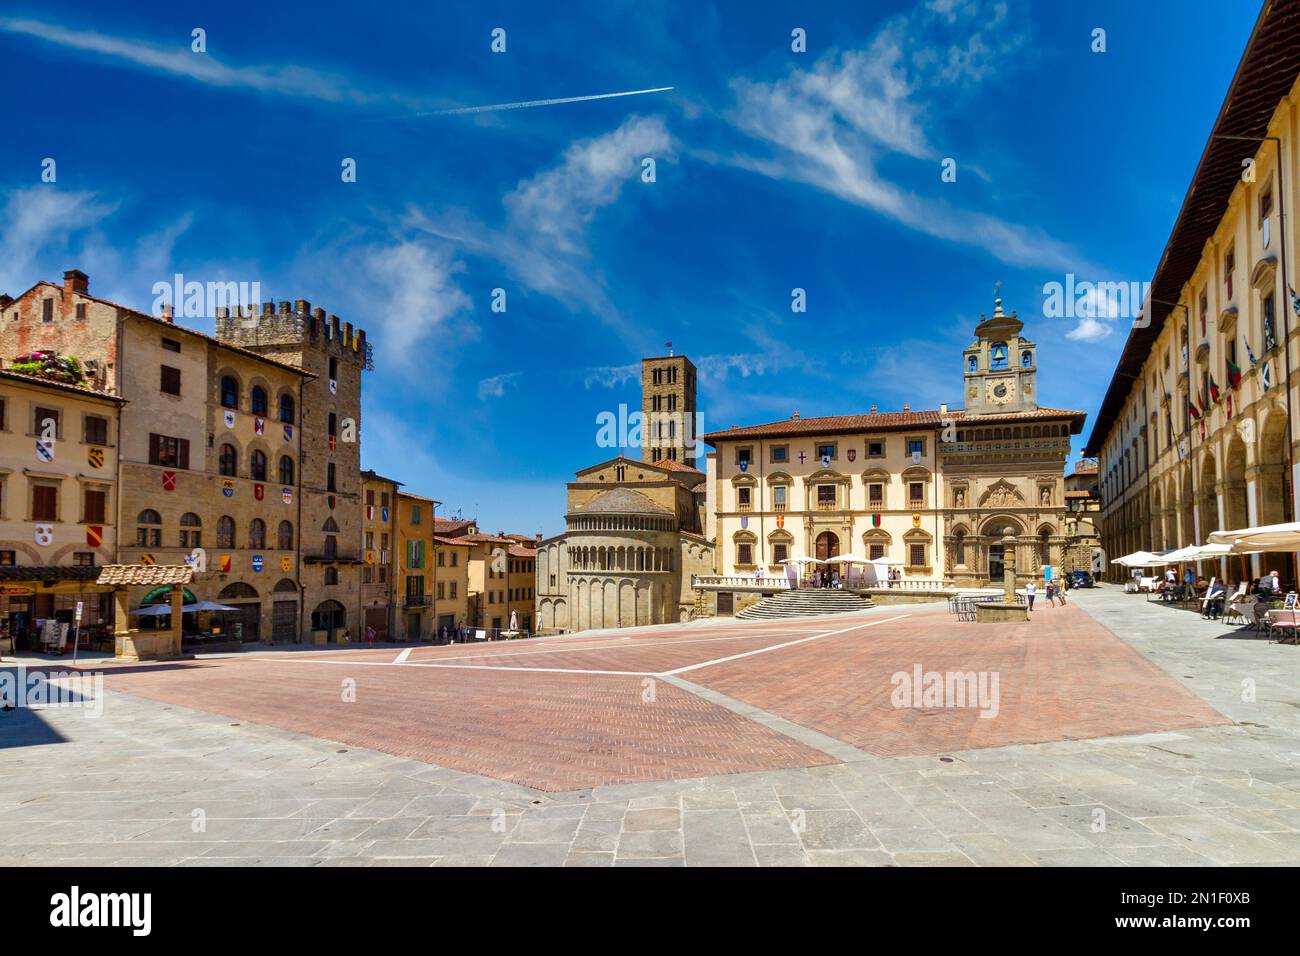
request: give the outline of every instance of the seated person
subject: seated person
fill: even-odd
[[[1272,571],[1260,578],[1258,582],[1257,591],[1261,600],[1273,600],[1280,594],[1281,590],[1280,580],[1276,572]]]
[[[1202,616],[1207,619],[1215,619],[1221,615],[1226,597],[1226,586],[1221,582],[1216,582],[1206,593]]]

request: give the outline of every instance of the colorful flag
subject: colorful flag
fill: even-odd
[[[103,539],[103,526],[88,525],[86,529],[86,539],[88,547],[97,548],[102,545]]]
[[[1272,385],[1272,380],[1270,363],[1266,361],[1262,366],[1261,375],[1262,388],[1266,391],[1270,390]]]
[[[265,424],[266,418],[259,416],[254,416],[254,422],[255,434],[264,434]]]
[[[1201,414],[1195,403],[1189,397],[1188,402],[1188,409],[1194,420],[1200,420]]]
[[[1247,339],[1243,335],[1243,343],[1245,347],[1248,359],[1252,367],[1253,368],[1257,366],[1257,359]]]
[[[230,573],[232,560],[230,554],[225,555],[221,555],[219,559],[219,568],[222,573]]]
[[[1218,387],[1213,378],[1212,375],[1207,375],[1208,386],[1211,403],[1217,403],[1220,397],[1220,393]]]
[[[1226,398],[1226,410],[1228,419],[1233,419],[1233,395],[1231,391],[1228,391]]]
[[[260,483],[255,483],[253,487],[254,498],[259,501],[263,500],[265,492],[264,485]]]
[[[1227,371],[1229,386],[1236,389],[1239,385],[1241,377],[1241,372],[1239,367],[1231,358],[1227,358]]]

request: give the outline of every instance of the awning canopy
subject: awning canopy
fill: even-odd
[[[855,554],[850,553],[848,554],[840,555],[827,559],[826,563],[853,564],[866,564],[871,562],[867,559]]]
[[[1251,551],[1293,551],[1300,550],[1300,522],[1286,523],[1235,530],[1213,532],[1209,536],[1210,543],[1229,545],[1234,553],[1247,553]]]
[[[1143,551],[1138,551],[1112,560],[1111,564],[1118,564],[1130,568],[1144,568],[1161,566],[1167,563],[1163,556]]]

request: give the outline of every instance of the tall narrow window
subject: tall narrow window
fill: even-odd
[[[250,410],[254,415],[265,416],[267,413],[268,403],[267,392],[262,386],[255,386],[251,389],[250,396]]]
[[[237,453],[235,449],[231,444],[226,443],[221,446],[219,457],[219,473],[224,476],[233,477],[236,475],[237,463]]]
[[[235,548],[235,524],[234,519],[229,516],[222,516],[219,520],[217,530],[217,546],[225,548]]]
[[[267,458],[265,453],[260,450],[255,449],[250,456],[250,477],[258,481],[265,481],[267,477]]]
[[[222,376],[220,383],[220,402],[223,407],[232,408],[238,408],[238,384],[236,380],[233,376]]]
[[[293,423],[294,419],[294,411],[295,405],[293,397],[286,393],[280,396],[279,403],[279,413],[280,421],[286,423]]]

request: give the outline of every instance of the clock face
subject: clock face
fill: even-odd
[[[1010,402],[1014,396],[1014,382],[1009,379],[989,382],[987,390],[987,398],[990,403],[1000,405]]]

